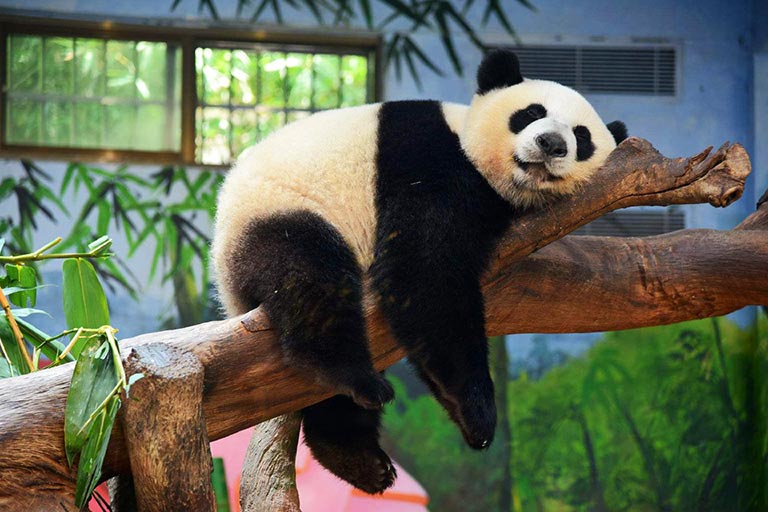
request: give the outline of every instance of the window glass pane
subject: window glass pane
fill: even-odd
[[[150,151],[180,151],[180,108],[181,72],[179,48],[163,42],[149,42],[39,36],[9,35],[8,40],[8,77],[7,112],[5,142],[9,144],[29,144],[60,147],[101,148]]]
[[[34,36],[10,35],[8,43],[8,50],[9,54],[8,67],[9,89],[12,91],[17,90],[31,92],[40,92],[40,72],[42,68],[42,38]]]
[[[225,105],[229,103],[230,73],[231,50],[226,50],[205,48],[203,54],[203,64],[202,73],[203,89],[201,98],[204,104],[209,105]]]
[[[95,39],[83,39],[79,38],[75,40],[75,82],[78,95],[87,97],[102,96],[105,94],[106,79],[105,68],[106,56],[105,58],[106,45],[106,41]]]
[[[70,138],[72,131],[72,126],[73,116],[71,102],[46,102],[43,106],[43,114],[42,135],[43,139],[52,145],[63,146],[68,146],[70,142]]]
[[[136,116],[136,146],[148,151],[158,151],[170,145],[171,141],[165,138],[171,134],[165,133],[164,128],[166,125],[166,110],[160,105],[147,104],[138,107]]]
[[[40,102],[24,99],[12,99],[8,102],[7,109],[6,138],[9,143],[16,144],[38,144],[40,141],[41,114],[42,108]]]
[[[257,101],[258,57],[258,53],[239,50],[232,51],[232,69],[231,73],[232,89],[232,103],[236,105],[254,105]]]
[[[210,107],[202,109],[198,109],[199,121],[198,123],[201,140],[200,151],[201,161],[211,164],[223,164],[228,163],[231,159],[229,144],[230,127],[229,118],[229,111],[225,108]]]
[[[293,108],[309,109],[311,107],[312,89],[312,59],[310,54],[294,53],[289,53],[286,57],[286,80],[287,106]]]
[[[233,111],[231,119],[232,129],[232,157],[235,158],[246,148],[256,143],[258,139],[258,133],[257,112],[253,109],[238,109]]]
[[[104,145],[109,148],[120,149],[129,149],[134,147],[134,130],[136,115],[136,108],[132,105],[120,104],[112,105],[105,109],[106,116],[105,123],[105,136]]]
[[[350,55],[342,57],[341,81],[342,79],[342,97],[341,106],[353,106],[365,104],[367,95],[367,71],[368,63],[366,58],[361,56]]]
[[[119,98],[134,99],[136,95],[136,43],[131,41],[107,41],[107,83],[106,91],[107,95]]]
[[[140,98],[146,100],[155,100],[162,101],[166,99],[168,81],[166,78],[168,49],[166,43],[159,43],[139,42],[136,44],[137,64],[138,68],[136,82],[136,87]]]
[[[259,100],[262,105],[273,107],[282,108],[284,105],[285,92],[284,87],[284,79],[286,72],[286,63],[285,54],[276,52],[263,52],[260,59],[261,85]]]
[[[44,39],[43,58],[43,64],[44,68],[42,89],[44,93],[51,93],[55,95],[71,95],[73,91],[73,69],[74,57],[73,40],[69,38],[64,38],[52,37]]]
[[[340,104],[339,100],[340,70],[341,58],[337,55],[329,55],[317,54],[313,56],[314,78],[314,108],[321,109],[336,108]]]
[[[259,135],[261,140],[285,124],[285,114],[282,112],[268,112],[259,114]]]
[[[76,127],[74,140],[72,145],[76,147],[99,147],[103,145],[102,136],[104,132],[103,123],[103,106],[97,102],[80,102],[75,104],[75,125]]]

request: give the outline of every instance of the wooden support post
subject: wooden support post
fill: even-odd
[[[296,486],[294,461],[298,443],[298,435],[301,423],[301,413],[295,412],[265,421],[256,426],[247,453],[242,475],[240,490],[240,504],[243,512],[300,512],[298,491]]]
[[[127,375],[144,374],[142,378],[131,386],[129,396],[125,398],[121,413],[122,423],[134,484],[137,509],[141,512],[196,511],[215,511],[215,501],[211,481],[212,464],[202,405],[203,395],[203,366],[191,352],[163,343],[151,343],[132,349],[125,363]]]

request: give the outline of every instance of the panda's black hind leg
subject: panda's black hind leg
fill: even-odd
[[[364,408],[379,408],[393,397],[392,387],[372,366],[362,309],[362,273],[351,250],[336,229],[315,214],[304,211],[293,211],[254,221],[247,227],[229,256],[230,284],[237,298],[250,307],[262,304],[278,331],[286,363],[339,393],[347,395]]]
[[[389,457],[380,447],[378,441],[381,411],[364,409],[345,396],[338,395],[304,409],[304,430],[305,442],[315,457],[326,469],[360,489],[371,494],[381,493],[393,484],[396,477],[396,471]]]

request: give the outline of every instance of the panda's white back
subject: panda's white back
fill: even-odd
[[[336,227],[353,250],[364,269],[371,263],[376,224],[375,195],[377,136],[377,119],[380,103],[318,113],[288,125],[254,146],[244,151],[228,174],[219,194],[212,251],[214,273],[224,272],[225,254],[250,221],[282,212],[300,209],[316,213]],[[222,297],[226,305],[228,297]]]

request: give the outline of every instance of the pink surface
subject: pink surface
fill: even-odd
[[[396,464],[398,477],[393,486],[381,495],[369,495],[352,487],[323,468],[312,456],[308,448],[304,444],[301,439],[298,447],[296,462],[298,486],[302,512],[427,512],[428,494],[403,468]],[[239,490],[240,477],[246,451],[253,429],[249,428],[210,444],[212,455],[223,459],[229,493],[231,512],[239,512]],[[107,486],[103,483],[98,489],[103,497],[108,498]],[[89,507],[92,512],[101,510],[92,500]]]
[[[393,486],[381,495],[373,496],[365,494],[328,472],[314,459],[306,446],[300,442],[296,460],[297,472],[297,483],[303,512],[426,512],[428,500],[426,492],[404,469],[396,464],[398,477]],[[239,511],[238,491],[240,476],[245,454],[253,429],[247,429],[211,444],[212,456],[223,458],[230,496],[231,511]]]

